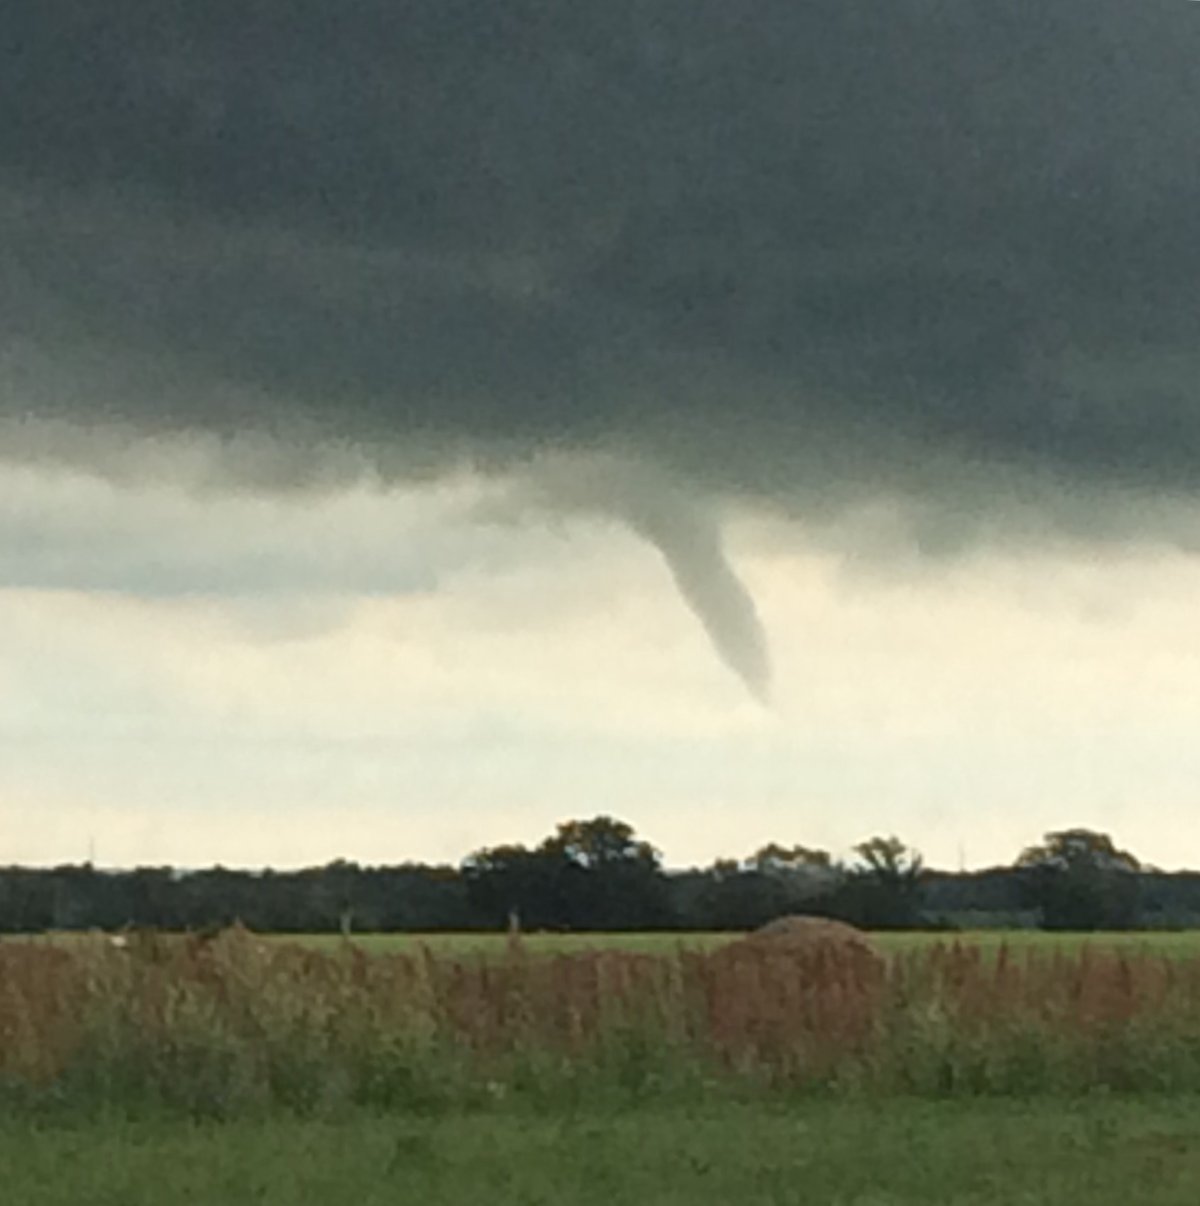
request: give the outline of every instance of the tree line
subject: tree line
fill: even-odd
[[[665,870],[660,853],[623,821],[602,816],[565,822],[537,846],[505,845],[477,850],[457,865],[363,866],[346,861],[290,872],[148,867],[113,872],[85,864],[46,868],[0,867],[0,932],[23,933],[150,926],[170,930],[199,930],[240,922],[254,930],[287,933],[490,930],[747,930],[788,912],[826,916],[873,929],[953,929],[1032,927],[1063,930],[1178,929],[1200,926],[1200,872],[1166,873],[1147,868],[1105,834],[1079,828],[1055,832],[1021,852],[1012,865],[976,872],[942,872],[925,867],[921,854],[895,837],[872,837],[857,845],[849,861],[836,861],[824,850],[770,843],[743,859],[720,859],[704,869]]]

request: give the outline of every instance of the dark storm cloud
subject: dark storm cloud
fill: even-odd
[[[0,79],[0,295],[5,417],[129,427],[141,433],[255,434],[312,449],[327,441],[366,448],[387,474],[433,473],[462,459],[505,467],[540,449],[629,451],[709,487],[805,510],[892,494],[962,506],[996,466],[1016,466],[1084,491],[1117,485],[1190,492],[1200,479],[1197,337],[1200,333],[1200,9],[1181,0],[762,0],[606,0],[602,3],[300,0],[223,3],[40,0],[6,6]]]

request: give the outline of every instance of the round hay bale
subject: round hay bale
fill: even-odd
[[[883,966],[882,956],[866,934],[849,924],[821,917],[801,915],[791,915],[777,918],[748,935],[717,949],[712,956],[718,962],[726,965],[743,960],[771,960],[804,961],[821,958],[844,964],[864,972],[873,972]]]
[[[746,940],[755,941],[781,941],[790,944],[831,943],[852,945],[875,951],[874,945],[863,931],[848,923],[818,916],[800,915],[786,915],[774,919],[752,933]]]

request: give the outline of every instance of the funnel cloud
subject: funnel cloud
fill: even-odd
[[[586,460],[546,458],[535,467],[525,489],[508,492],[508,508],[597,515],[617,520],[657,549],[683,599],[702,625],[716,653],[760,704],[769,704],[771,669],[767,638],[752,596],[739,578],[724,548],[719,518],[710,503],[653,466],[626,459],[592,457]]]
[[[735,573],[723,549],[720,530],[714,520],[698,508],[664,508],[630,517],[631,525],[654,544],[663,557],[682,596],[700,620],[717,653],[758,701],[766,706],[769,700],[771,674],[765,633],[751,595]]]

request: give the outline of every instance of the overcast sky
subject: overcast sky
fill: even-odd
[[[874,833],[898,833],[941,867],[1007,862],[1048,829],[1088,824],[1158,866],[1200,865],[1200,642],[1193,614],[1200,584],[1200,155],[1200,10],[1182,0],[763,0],[658,0],[191,4],[28,0],[5,19],[0,99],[0,859],[246,865],[459,858],[485,842],[540,840],[560,819],[606,812],[625,817],[676,866],[747,853],[771,839],[846,851]]]

